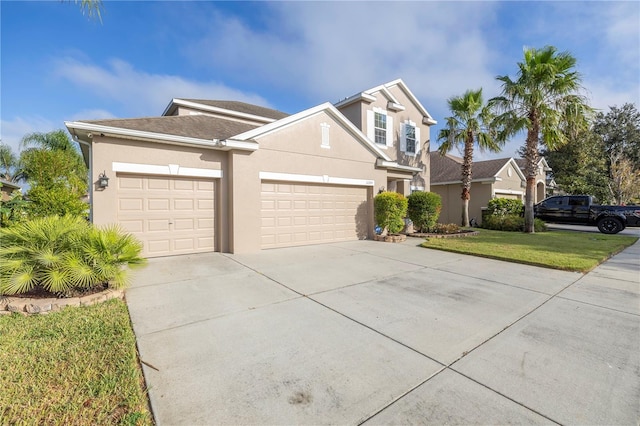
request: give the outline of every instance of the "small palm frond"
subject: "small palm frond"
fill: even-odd
[[[54,293],[59,292],[63,292],[72,288],[73,286],[70,279],[70,274],[66,269],[62,268],[50,269],[43,271],[40,283],[46,290]]]
[[[27,265],[22,269],[13,271],[13,273],[5,275],[6,274],[0,274],[0,294],[13,295],[27,292],[33,289],[39,282],[39,278],[34,268]]]

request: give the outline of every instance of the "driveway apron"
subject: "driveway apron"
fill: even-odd
[[[255,254],[237,255],[215,253],[152,259],[126,294],[155,419],[159,425],[316,424],[551,424],[636,424],[640,416],[640,242],[584,275],[418,248],[416,239],[400,244],[361,241],[263,251]]]

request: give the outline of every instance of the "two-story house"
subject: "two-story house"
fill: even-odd
[[[65,122],[70,134],[80,143],[91,174],[91,219],[96,225],[116,223],[143,241],[145,255],[150,257],[213,251],[239,253],[271,248],[370,238],[374,235],[373,198],[382,188],[407,194],[413,189],[429,189],[428,127],[436,123],[400,79],[350,97],[334,105],[325,103],[291,115],[271,109],[239,102],[173,98],[160,117]]]

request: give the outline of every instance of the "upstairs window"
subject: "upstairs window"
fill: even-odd
[[[379,147],[383,149],[393,146],[394,136],[393,117],[388,114],[386,110],[378,107],[374,107],[370,110],[367,110],[366,121],[366,130],[367,137]]]
[[[407,120],[401,124],[400,131],[400,151],[404,153],[409,156],[415,156],[419,154],[420,148],[420,128],[415,124],[417,123]]]
[[[387,115],[379,112],[375,112],[374,125],[374,129],[375,135],[374,140],[376,144],[386,145],[387,141]]]
[[[405,125],[406,150],[405,151],[406,153],[415,154],[416,150],[416,148],[415,127],[410,125]]]

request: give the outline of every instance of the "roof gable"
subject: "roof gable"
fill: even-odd
[[[387,155],[371,141],[341,113],[331,103],[325,103],[279,120],[234,136],[231,139],[235,141],[252,141],[260,137],[277,131],[286,127],[294,125],[318,113],[325,112],[345,127],[349,133],[351,133],[355,140],[367,148],[371,153],[385,161],[392,161]]]
[[[203,113],[218,114],[225,116],[254,121],[258,123],[268,123],[288,116],[289,114],[273,109],[260,106],[237,101],[219,100],[187,99],[174,98],[169,104],[162,115],[169,116],[173,115],[177,108],[181,106],[200,111]]]
[[[375,93],[380,93],[388,99],[388,105],[390,109],[398,111],[405,109],[405,106],[401,105],[395,96],[391,93],[390,88],[397,86],[404,93],[423,116],[423,123],[429,125],[433,125],[437,123],[404,82],[401,78],[366,90],[351,96],[335,104],[337,109],[355,102],[364,101],[369,103],[377,100]]]
[[[438,152],[430,152],[431,184],[457,183],[461,183],[461,175],[462,159],[448,154],[443,156]],[[514,158],[502,158],[496,159],[480,161],[474,161],[472,165],[472,182],[492,180],[498,178],[504,168],[511,165],[519,177],[523,180],[526,180]]]

